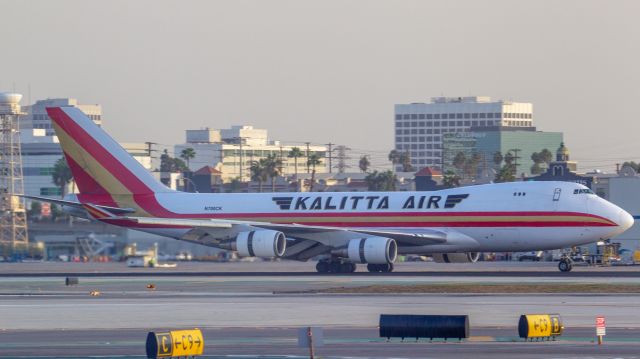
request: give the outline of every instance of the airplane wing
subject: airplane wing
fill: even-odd
[[[213,246],[220,244],[222,240],[232,238],[239,232],[260,229],[279,231],[285,234],[290,242],[287,246],[285,257],[291,259],[306,260],[317,255],[327,253],[334,249],[346,246],[351,239],[360,239],[366,236],[374,236],[394,239],[400,247],[423,246],[454,243],[459,244],[460,240],[474,240],[455,232],[433,229],[421,229],[420,233],[410,233],[398,231],[363,228],[350,228],[273,223],[219,219],[175,219],[148,217],[112,217],[99,219],[107,223],[125,220],[144,226],[191,227],[180,239]]]
[[[446,242],[447,235],[445,232],[436,230],[426,230],[420,233],[411,233],[371,229],[333,227],[321,226],[314,226],[295,224],[280,224],[260,222],[227,220],[205,219],[171,219],[147,217],[123,217],[138,224],[149,225],[184,226],[194,227],[194,229],[206,230],[225,229],[229,229],[235,226],[248,226],[256,228],[275,230],[282,232],[288,237],[297,238],[324,233],[330,233],[335,234],[345,233],[359,234],[354,238],[361,238],[362,234],[390,238],[396,240],[400,244],[415,245],[441,244]]]
[[[39,196],[27,195],[18,195],[21,197],[39,201],[52,203],[64,206],[67,206],[81,209],[85,208],[83,204],[79,202],[55,198]],[[96,207],[107,211],[115,215],[124,215],[129,214],[135,212],[135,210],[131,208],[122,208],[109,206],[99,205],[91,205]]]

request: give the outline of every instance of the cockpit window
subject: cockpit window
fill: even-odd
[[[594,192],[590,189],[575,189],[573,193],[574,194],[594,194]]]

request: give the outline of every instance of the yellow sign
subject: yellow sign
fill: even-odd
[[[563,328],[560,316],[557,314],[525,314],[520,317],[519,330],[520,337],[525,338],[540,338],[553,337],[561,335]]]
[[[204,353],[204,339],[202,333],[198,328],[191,330],[182,330],[158,333],[150,332],[147,337],[146,349],[147,349],[147,358],[183,357],[201,355]]]

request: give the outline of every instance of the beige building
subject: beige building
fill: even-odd
[[[186,130],[186,142],[175,146],[175,156],[179,157],[184,149],[193,148],[196,157],[189,160],[189,167],[193,172],[205,166],[211,166],[222,172],[222,177],[225,183],[241,176],[242,181],[248,181],[250,177],[249,168],[252,162],[265,158],[269,155],[274,155],[283,161],[282,174],[290,177],[296,173],[296,161],[288,155],[292,148],[297,147],[302,151],[302,156],[297,158],[297,174],[310,173],[313,169],[307,167],[307,157],[316,154],[322,162],[315,167],[316,173],[327,173],[326,158],[326,146],[300,145],[283,144],[279,141],[268,140],[268,131],[264,129],[257,129],[252,126],[243,125],[241,126],[233,126],[228,129],[213,129],[207,128],[196,130]]]

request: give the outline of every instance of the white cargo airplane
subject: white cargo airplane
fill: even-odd
[[[80,193],[64,200],[39,197],[31,198],[58,203],[75,215],[87,216],[101,222],[238,252],[241,256],[272,257],[303,261],[319,256],[316,270],[323,273],[354,272],[357,263],[366,263],[371,272],[390,272],[398,254],[430,254],[441,262],[475,262],[480,252],[502,252],[558,249],[590,243],[622,233],[635,223],[631,215],[615,205],[597,196],[585,186],[566,182],[519,182],[482,185],[427,192],[275,193],[229,194],[187,193],[171,190],[156,180],[116,142],[79,110],[72,107],[56,107],[47,109]],[[563,271],[571,270],[571,260],[563,260],[558,267]]]

